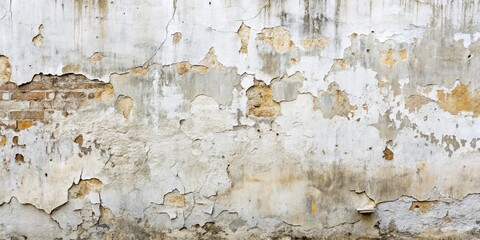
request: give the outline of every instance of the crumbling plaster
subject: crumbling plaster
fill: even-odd
[[[33,239],[218,238],[256,238],[299,237],[322,238],[479,238],[480,148],[480,87],[478,79],[480,39],[480,1],[412,0],[329,1],[325,0],[281,1],[174,0],[170,1],[64,0],[48,1],[0,0],[0,161],[0,186],[0,237]],[[373,213],[359,213],[363,208]]]

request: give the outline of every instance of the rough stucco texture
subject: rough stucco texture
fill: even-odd
[[[372,0],[368,1],[324,0],[275,1],[117,0],[0,0],[0,220],[0,239],[160,239],[189,238],[212,239],[279,238],[480,238],[480,2],[463,0]]]

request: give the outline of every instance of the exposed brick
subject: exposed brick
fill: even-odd
[[[43,100],[45,99],[47,95],[46,92],[14,92],[11,97],[12,100]]]
[[[4,91],[6,92],[0,91],[0,94],[1,100],[10,100],[10,92]]]
[[[68,92],[64,93],[58,93],[57,96],[60,95],[61,95],[62,99],[71,100],[75,100],[84,99],[86,98],[86,94],[82,92]]]
[[[0,127],[3,127],[9,129],[16,129],[16,121],[0,121]]]
[[[41,119],[40,120],[44,118],[44,112],[42,111],[11,111],[9,115],[11,120],[31,119],[33,120],[37,119]]]
[[[15,129],[19,130],[23,130],[28,128],[32,126],[33,125],[33,121],[31,120],[18,120],[17,123],[17,128]]]
[[[11,82],[6,82],[8,83],[5,83],[1,85],[0,86],[0,90],[13,90],[17,88],[17,85],[15,83]]]
[[[30,83],[23,84],[19,86],[18,85],[18,89],[23,91],[24,90],[45,90],[52,89],[53,86],[52,83],[48,82],[28,82]]]

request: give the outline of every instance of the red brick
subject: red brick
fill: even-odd
[[[8,83],[5,83],[1,85],[0,86],[0,90],[13,90],[17,88],[17,85],[15,83],[11,82],[6,82]]]
[[[40,120],[44,118],[44,112],[42,111],[13,111],[11,112],[10,112],[9,116],[11,120],[15,120],[30,119],[34,120],[39,119],[41,119]]]
[[[43,100],[46,98],[47,94],[46,92],[14,92],[11,97],[12,100]]]

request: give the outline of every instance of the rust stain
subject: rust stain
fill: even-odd
[[[476,118],[480,113],[480,93],[478,90],[473,93],[471,93],[466,85],[461,84],[456,87],[449,93],[446,93],[442,90],[437,91],[437,97],[439,102],[439,106],[444,110],[454,115],[458,114],[460,112],[472,112]]]
[[[427,213],[431,208],[434,205],[438,204],[440,202],[436,201],[415,201],[413,203],[412,201],[411,207],[408,209],[411,211],[415,211],[417,208],[420,212],[424,213]]]
[[[71,186],[69,190],[68,191],[68,199],[81,199],[85,198],[88,194],[92,192],[96,192],[99,193],[103,186],[103,184],[99,179],[93,178],[92,179],[82,180],[77,184]]]
[[[242,22],[242,23],[237,32],[237,34],[239,37],[241,41],[241,47],[239,51],[239,53],[245,54],[248,53],[248,44],[250,37],[250,35],[251,27],[248,26]]]
[[[273,100],[273,96],[271,88],[263,82],[255,80],[255,84],[247,90],[246,94],[248,99],[247,101],[248,115],[253,115],[259,117],[274,117],[278,114],[280,107],[279,103],[278,103]]]
[[[289,32],[283,27],[279,26],[279,27],[268,28],[264,28],[261,32],[257,34],[257,40],[262,42],[273,47],[276,52],[283,53],[287,52],[292,50],[295,46],[294,42],[291,40],[291,36]]]

